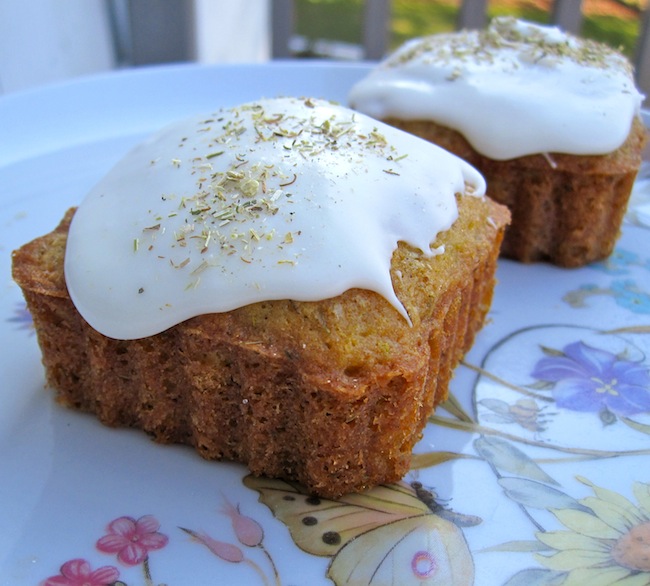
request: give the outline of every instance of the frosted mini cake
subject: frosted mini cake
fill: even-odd
[[[255,102],[201,116],[167,127],[127,155],[90,193],[78,209],[70,211],[56,230],[22,247],[13,256],[13,275],[23,290],[36,327],[48,381],[62,403],[96,414],[105,424],[141,427],[159,441],[192,444],[205,458],[239,460],[255,473],[300,481],[316,494],[333,497],[400,478],[408,469],[412,450],[434,405],[445,398],[452,371],[482,325],[491,300],[496,262],[508,211],[485,197],[483,177],[466,163],[432,144],[344,108],[323,101],[285,98]]]
[[[636,89],[631,66],[623,56],[603,45],[566,34],[558,29],[504,17],[494,19],[485,31],[463,31],[420,38],[404,45],[351,89],[348,101],[353,108],[434,142],[466,159],[485,175],[490,197],[510,207],[513,218],[504,240],[503,254],[523,261],[547,260],[563,266],[578,266],[609,255],[615,244],[645,143],[645,130],[638,115],[643,98]]]

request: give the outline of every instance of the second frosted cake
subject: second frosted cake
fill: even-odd
[[[417,39],[404,45],[351,90],[349,100],[351,107],[434,142],[472,163],[485,175],[490,196],[509,207],[514,217],[504,239],[503,254],[522,261],[547,260],[562,266],[575,267],[609,256],[616,241],[645,143],[645,130],[639,116],[643,96],[636,90],[631,66],[623,56],[603,45],[566,34],[557,29],[504,17],[494,19],[486,30],[462,31]]]

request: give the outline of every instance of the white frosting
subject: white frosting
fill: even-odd
[[[393,288],[389,270],[393,251],[402,240],[430,255],[444,252],[430,247],[439,232],[449,229],[457,217],[456,193],[484,194],[485,184],[480,174],[459,159],[433,145],[340,106],[323,101],[281,98],[257,102],[200,116],[169,126],[130,152],[89,193],[77,211],[70,228],[65,261],[65,274],[70,295],[81,315],[98,331],[113,338],[130,339],[153,335],[196,315],[231,310],[254,302],[277,299],[315,301],[339,295],[350,288],[364,288],[381,294],[409,319]]]
[[[408,42],[351,89],[349,100],[350,106],[373,117],[432,120],[462,133],[476,150],[490,158],[502,160],[537,153],[556,152],[579,155],[602,154],[614,151],[623,143],[629,133],[634,116],[639,113],[643,97],[635,87],[631,66],[623,56],[601,44],[576,38],[555,28],[503,17],[494,19],[486,30],[441,34]]]

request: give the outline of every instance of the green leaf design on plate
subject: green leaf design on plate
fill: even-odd
[[[557,586],[563,583],[567,573],[543,569],[538,569],[530,568],[517,573],[504,584],[504,586]]]
[[[547,474],[530,458],[523,452],[505,440],[495,437],[482,437],[474,441],[474,447],[480,455],[496,468],[500,470],[549,484],[559,484]]]
[[[590,509],[562,491],[542,483],[523,478],[515,478],[510,477],[497,480],[508,497],[521,505],[538,509],[572,509],[590,513]]]
[[[421,454],[413,454],[411,462],[411,469],[416,470],[431,467],[450,461],[462,459],[477,459],[475,456],[459,453],[444,451],[438,452],[429,452]]]
[[[532,552],[553,551],[552,548],[536,540],[515,540],[481,549],[478,553],[505,552],[519,552],[528,553]]]
[[[631,428],[643,433],[650,435],[650,425],[640,423],[631,419],[624,417],[620,417],[618,419]]]

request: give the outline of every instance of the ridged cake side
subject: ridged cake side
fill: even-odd
[[[641,161],[646,138],[646,131],[641,121],[636,119],[625,143],[616,152],[599,156],[580,156],[554,153],[534,155],[501,161],[488,158],[474,150],[465,138],[454,130],[429,121],[415,121],[388,119],[388,123],[439,145],[464,159],[481,171],[487,181],[489,197],[509,207],[513,221],[506,231],[502,248],[502,255],[524,262],[547,261],[566,267],[576,267],[605,258],[610,255],[619,236],[624,214]]]
[[[81,318],[68,296],[63,275],[66,236],[72,209],[55,231],[28,244],[13,254],[13,274],[23,291],[34,322],[49,383],[61,403],[94,414],[106,425],[140,427],[159,442],[192,444],[204,458],[243,461],[253,473],[299,481],[315,494],[331,498],[401,478],[409,469],[411,453],[434,406],[446,398],[453,369],[471,345],[491,304],[499,247],[509,215],[506,209],[485,198],[459,197],[460,219],[436,243],[445,245],[445,254],[431,258],[401,244],[394,256],[392,268],[394,285],[412,320],[412,327],[380,295],[355,289],[333,299],[307,303],[280,301],[257,303],[231,312],[198,316],[155,336],[129,341],[110,339],[96,332]]]

